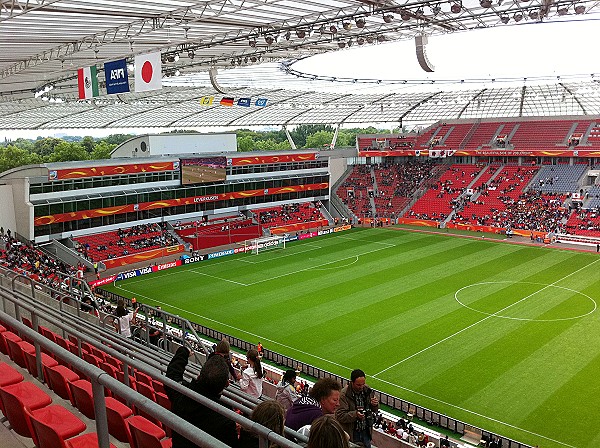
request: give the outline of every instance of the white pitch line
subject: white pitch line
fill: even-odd
[[[346,236],[338,236],[338,238],[342,239],[346,239],[355,241],[359,241],[375,244],[385,245],[389,247],[395,247],[396,245],[394,244],[382,242],[372,241],[358,238],[354,238]]]
[[[170,303],[163,302],[141,294],[137,294],[133,291],[120,287],[116,287],[122,290],[130,293],[142,298],[144,298],[163,305],[203,319],[235,330],[254,337],[258,340],[263,340],[278,346],[283,347],[321,361],[348,370],[350,373],[353,369],[343,365],[307,352],[273,340],[269,338],[262,336],[216,320],[190,311],[173,305]]]
[[[388,370],[395,367],[444,342],[485,321],[491,318],[513,306],[554,285],[559,282],[600,261],[600,259],[596,259],[595,261],[553,282],[517,301],[499,310],[448,336],[413,354],[403,359],[388,367],[373,375],[375,377]]]
[[[262,259],[259,261],[251,261],[239,259],[239,261],[251,264],[259,264],[272,261],[291,256],[294,256],[303,253],[310,252],[314,250],[322,249],[324,247],[313,244],[309,244],[314,247],[314,248],[301,251],[293,251],[284,255],[276,257],[274,257],[266,259]]]
[[[293,271],[283,274],[276,276],[271,277],[248,284],[248,286],[251,286],[287,276],[295,274],[328,265],[352,258],[358,257],[386,249],[388,247],[384,248],[376,249],[355,255],[353,255],[328,262]]]
[[[250,286],[247,284],[235,281],[212,275],[202,272],[191,269],[188,271],[197,274],[202,275],[216,279],[236,284],[242,286]]]
[[[379,381],[417,395],[459,410],[506,426],[529,434],[534,436],[539,437],[570,448],[576,448],[575,446],[562,442],[520,427],[502,421],[465,408],[422,393],[396,384],[379,378],[375,378]]]
[[[235,330],[254,337],[258,340],[263,340],[278,346],[283,347],[296,352],[338,367],[345,369],[349,372],[353,370],[346,366],[318,356],[285,344],[280,343],[271,339],[216,320],[184,309],[162,301],[156,300],[142,294],[138,294],[133,291],[117,286],[117,288],[130,293],[135,294],[139,297],[148,299],[163,305],[201,318]],[[577,447],[519,427],[465,408],[464,408],[434,397],[419,392],[382,379],[376,378],[379,381],[422,397],[462,411],[512,428],[559,444],[571,448],[577,448]]]

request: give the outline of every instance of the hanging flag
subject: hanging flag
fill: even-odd
[[[250,107],[251,103],[251,99],[249,98],[239,98],[237,102],[238,107],[239,106],[246,107]]]
[[[223,97],[220,102],[220,105],[229,107],[233,106],[234,102],[234,98],[228,97]]]
[[[99,95],[97,75],[97,70],[95,65],[93,66],[78,69],[78,83],[79,99],[86,99],[98,96]]]
[[[203,106],[210,106],[212,105],[214,100],[214,96],[205,96],[200,99],[200,104]]]
[[[125,93],[130,91],[128,79],[127,66],[126,59],[116,60],[117,61],[106,62],[104,66],[107,93],[112,94]]]
[[[258,98],[255,103],[255,106],[261,107],[265,107],[267,105],[267,101],[269,101],[265,98]]]
[[[154,53],[135,55],[135,91],[138,92],[161,89],[162,87],[161,54],[159,51]]]

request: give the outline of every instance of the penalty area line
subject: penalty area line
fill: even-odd
[[[231,280],[216,276],[205,273],[191,269],[190,270],[189,272],[192,272],[196,274],[202,275],[216,279],[227,282],[233,283],[242,286],[250,286],[247,284],[243,283],[232,280]]]

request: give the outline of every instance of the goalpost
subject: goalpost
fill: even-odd
[[[285,236],[281,235],[274,235],[270,236],[266,236],[244,241],[244,251],[246,252],[251,251],[252,253],[257,255],[262,252],[266,250],[277,249],[285,249]]]

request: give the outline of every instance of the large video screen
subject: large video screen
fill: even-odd
[[[225,181],[226,177],[226,169],[227,161],[226,157],[220,156],[218,157],[208,157],[181,159],[181,179],[182,185],[186,185]]]

